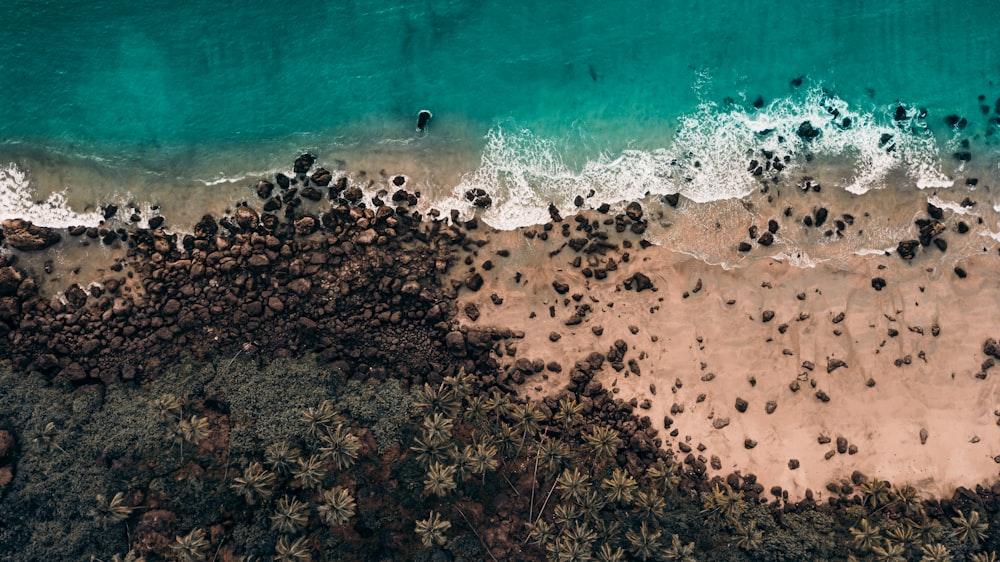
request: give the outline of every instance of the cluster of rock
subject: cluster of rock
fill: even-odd
[[[263,359],[314,352],[351,374],[383,376],[390,371],[416,383],[458,367],[462,361],[478,360],[492,343],[490,335],[468,339],[468,350],[444,343],[454,324],[454,289],[441,283],[440,277],[451,265],[453,248],[469,243],[461,229],[438,221],[426,221],[411,207],[417,196],[402,189],[365,203],[357,187],[321,168],[307,176],[314,159],[306,154],[295,161],[293,176],[276,175],[277,190],[268,179],[257,183],[258,194],[266,197],[264,208],[283,208],[283,217],[242,204],[225,217],[205,216],[189,235],[179,236],[165,230],[136,228],[121,238],[127,242],[127,272],[118,264],[111,268],[116,273],[89,287],[70,285],[60,298],[42,298],[34,278],[8,261],[0,261],[0,337],[7,343],[0,347],[0,359],[12,359],[16,368],[81,383],[141,378],[154,373],[162,360],[186,353],[202,354],[229,347],[247,349]],[[3,222],[4,243],[19,249],[38,249],[56,242],[60,233],[16,219]],[[326,209],[314,201],[325,198],[319,187],[328,187]]]

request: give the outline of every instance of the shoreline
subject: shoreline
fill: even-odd
[[[0,263],[1,361],[77,396],[112,388],[149,389],[183,357],[226,371],[239,357],[263,367],[281,359],[317,357],[316,365],[376,388],[397,380],[403,393],[446,383],[462,372],[475,373],[474,392],[537,404],[545,431],[579,440],[598,426],[611,427],[622,440],[611,462],[640,477],[660,460],[680,467],[675,493],[692,502],[726,485],[776,516],[816,509],[839,516],[864,502],[865,481],[911,484],[923,494],[928,517],[939,517],[995,497],[999,490],[996,416],[987,400],[1000,390],[992,365],[1000,356],[989,319],[1000,317],[1000,305],[989,298],[1000,286],[997,257],[991,251],[962,260],[954,269],[928,268],[936,238],[954,239],[959,214],[929,205],[924,232],[910,224],[912,239],[887,255],[854,256],[847,266],[802,268],[759,255],[742,268],[724,269],[645,241],[652,218],[641,203],[630,203],[623,213],[589,211],[514,231],[495,231],[478,220],[427,220],[412,208],[417,196],[402,187],[368,204],[359,188],[312,167],[311,156],[302,155],[291,175],[258,184],[263,199],[282,208],[263,213],[244,203],[218,219],[207,214],[188,234],[138,228],[117,231],[49,229],[12,220],[3,223],[4,243],[32,249],[6,254],[32,258]],[[72,285],[59,296],[40,293],[44,274],[23,269],[75,239],[120,248],[97,286]],[[510,553],[532,526],[502,531],[480,518],[489,547]],[[555,420],[563,397],[581,403],[585,428],[564,436]],[[511,488],[534,488],[527,460],[504,466]],[[203,470],[222,473],[227,444],[214,441]],[[200,412],[222,407],[218,425],[229,430],[221,397],[199,397]],[[0,469],[21,476],[4,452]],[[767,251],[760,230],[750,251]],[[28,442],[27,428],[15,428],[17,442]],[[218,352],[234,350],[228,362]],[[777,226],[790,229],[794,217]]]

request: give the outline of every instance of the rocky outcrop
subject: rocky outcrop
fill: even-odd
[[[28,221],[20,219],[10,219],[2,221],[2,230],[3,238],[8,245],[16,249],[24,251],[35,251],[47,248],[59,242],[61,237],[54,229],[35,225]]]

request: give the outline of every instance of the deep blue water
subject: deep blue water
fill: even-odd
[[[298,150],[313,150],[326,163],[375,147],[393,146],[393,156],[454,168],[469,184],[501,191],[496,201],[537,205],[596,186],[608,198],[681,191],[700,201],[744,194],[743,182],[720,192],[718,183],[745,167],[745,150],[780,144],[758,134],[769,128],[786,137],[785,153],[811,152],[867,170],[859,182],[848,173],[844,185],[858,191],[878,187],[892,167],[914,183],[939,183],[956,178],[956,165],[949,156],[963,138],[979,149],[973,162],[994,170],[996,102],[1000,95],[1000,34],[996,33],[997,4],[988,1],[900,0],[877,3],[843,0],[802,2],[552,1],[295,2],[290,8],[259,0],[233,2],[11,1],[4,4],[0,40],[0,165],[32,157],[32,166],[72,166],[77,159],[127,174],[151,173],[179,183],[285,167]],[[795,140],[794,127],[807,118],[820,128],[835,124],[820,103],[839,107],[856,125],[846,133],[826,128],[820,142],[805,146]],[[929,110],[914,141],[891,120],[896,102]],[[885,162],[871,146],[887,130],[897,135],[901,148]],[[502,225],[535,220],[520,210],[494,209],[493,218]],[[426,137],[414,134],[415,112],[426,107],[435,114]],[[959,132],[942,121],[951,112],[967,118],[968,126]],[[75,189],[73,171],[58,175],[70,190]],[[442,197],[455,186],[437,185]]]

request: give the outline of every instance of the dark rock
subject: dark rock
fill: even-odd
[[[942,238],[935,238],[933,241],[934,245],[941,251],[943,252],[947,251],[948,245],[946,241]]]
[[[872,287],[877,291],[881,291],[886,285],[886,281],[880,277],[872,278],[871,283]]]
[[[552,281],[552,285],[555,291],[559,294],[566,294],[570,288],[568,284],[557,281]]]
[[[757,241],[760,245],[765,246],[769,246],[774,243],[774,238],[773,234],[769,231],[762,234]]]
[[[331,172],[322,167],[319,168],[312,174],[311,179],[314,184],[320,187],[327,187],[332,181],[332,176]]]
[[[945,231],[945,226],[940,222],[936,220],[928,220],[922,219],[915,222],[919,228],[919,241],[921,245],[925,247],[929,246],[932,240],[933,239]]]
[[[810,121],[805,121],[800,124],[797,130],[797,135],[807,142],[813,140],[821,134],[820,130],[813,127]]]
[[[8,266],[0,268],[0,297],[15,294],[23,279],[23,275],[11,266]]]
[[[836,358],[828,358],[827,372],[831,373],[835,370],[842,367],[846,368],[849,366],[843,360]]]
[[[194,227],[194,236],[197,238],[207,238],[214,237],[218,232],[219,226],[215,219],[210,215],[205,214]]]
[[[928,202],[927,207],[927,211],[931,218],[935,220],[940,221],[944,219],[944,213],[942,209]]]
[[[744,413],[748,407],[748,402],[743,399],[738,397],[735,403],[735,407],[740,413]]]
[[[315,202],[317,202],[321,200],[323,196],[322,192],[309,185],[301,190],[300,194],[302,198]]]
[[[105,220],[109,219],[115,216],[118,210],[117,206],[113,204],[107,204],[103,209],[103,216]]]
[[[61,237],[53,228],[35,226],[31,222],[20,219],[8,219],[0,223],[2,227],[2,239],[13,248],[24,251],[33,251],[45,249],[59,242]]]
[[[995,358],[1000,360],[1000,344],[993,338],[987,338],[983,345],[983,353],[987,355]]]
[[[644,290],[649,289],[654,290],[655,288],[650,278],[641,272],[637,272],[625,282],[626,289],[633,289],[637,292],[641,292]]]
[[[912,260],[916,255],[916,249],[920,246],[920,241],[916,240],[906,240],[899,242],[896,250],[898,255],[905,260]]]
[[[764,310],[762,313],[762,322],[767,323],[771,321],[775,316],[775,312],[772,310]]]
[[[757,443],[755,440],[748,438],[744,440],[744,447],[747,449],[752,449],[756,447]]]
[[[822,226],[825,222],[828,217],[828,211],[825,207],[821,207],[815,211],[814,217],[814,226],[818,228]]]
[[[894,114],[894,121],[904,121],[907,117],[907,112],[905,106],[904,108],[901,104],[896,107]]]
[[[303,174],[307,173],[314,163],[316,158],[313,155],[305,153],[297,157],[293,165],[293,171],[297,174]]]
[[[480,316],[480,312],[477,306],[473,303],[468,303],[464,308],[464,312],[469,319],[474,322],[477,321]]]
[[[745,242],[740,242],[737,247],[738,251],[743,253],[748,252],[752,250],[752,246],[748,243],[744,241]]]
[[[271,197],[273,192],[274,187],[274,183],[264,179],[260,179],[257,184],[255,190],[258,196],[262,199],[267,199]]]
[[[842,436],[838,436],[836,439],[836,449],[839,454],[843,454],[847,452],[848,442],[846,438]]]
[[[954,268],[954,272],[959,278],[963,279],[967,277],[967,272],[961,267],[957,266]]]
[[[643,210],[641,206],[638,202],[630,202],[627,206],[625,211],[628,217],[634,221],[638,221],[642,219],[643,214]]]
[[[965,221],[960,221],[958,224],[956,229],[959,234],[965,234],[969,232],[970,228],[967,223],[963,222]]]
[[[484,281],[481,275],[477,272],[469,275],[465,280],[465,284],[470,290],[474,291],[478,291],[484,285]]]
[[[165,219],[163,216],[156,216],[149,219],[148,223],[149,229],[154,230],[158,229],[164,225]]]
[[[284,190],[288,189],[290,186],[290,180],[284,173],[278,173],[275,175],[275,179],[279,187]]]
[[[799,468],[800,466],[800,462],[796,459],[790,459],[788,463],[788,468],[791,470],[795,470]]]
[[[664,196],[663,199],[672,207],[676,207],[679,202],[679,193],[674,193],[670,194]]]

